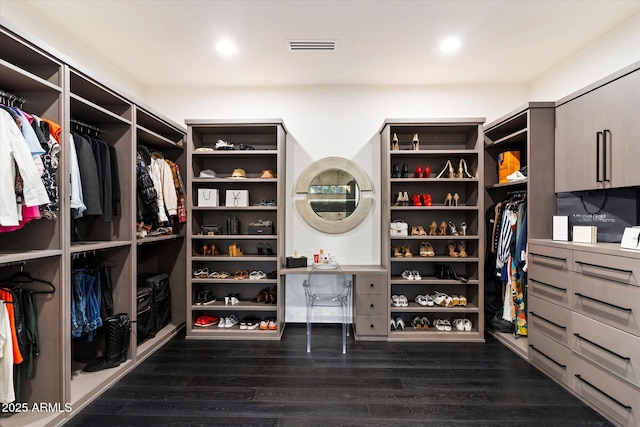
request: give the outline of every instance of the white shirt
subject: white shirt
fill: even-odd
[[[15,175],[14,160],[18,167],[24,183],[24,204],[29,207],[36,206],[49,203],[49,198],[26,142],[15,122],[9,113],[4,110],[0,109],[0,226],[14,226],[19,225],[19,208],[16,203],[15,190]]]

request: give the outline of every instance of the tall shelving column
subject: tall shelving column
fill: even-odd
[[[63,160],[64,153],[59,154],[60,161],[57,176],[59,208],[57,219],[52,220],[40,219],[31,221],[19,230],[0,234],[0,281],[19,271],[21,267],[33,277],[51,282],[56,289],[54,294],[36,294],[38,309],[38,328],[40,335],[40,353],[36,361],[35,379],[26,380],[23,369],[22,382],[23,390],[21,398],[31,408],[34,403],[45,402],[65,404],[65,372],[62,368],[65,358],[63,338],[68,322],[63,311],[63,301],[70,296],[66,285],[65,261],[63,257],[63,227],[68,203],[63,196],[67,182],[61,178],[69,175]],[[64,108],[64,65],[58,60],[0,26],[0,89],[24,98],[23,110],[63,125],[66,119]],[[30,425],[57,424],[64,418],[65,413],[54,413],[23,411],[2,419],[2,425],[8,427]]]
[[[180,223],[176,220],[172,222],[172,234],[146,237],[136,239],[135,253],[136,263],[136,274],[146,273],[151,274],[166,273],[169,277],[171,296],[171,322],[155,334],[153,338],[147,339],[136,346],[136,362],[149,355],[177,333],[178,329],[184,326],[185,318],[185,295],[184,286],[185,264],[185,235],[186,223]],[[162,154],[164,158],[173,162],[178,166],[182,182],[186,186],[186,157],[185,150],[186,130],[167,119],[140,107],[136,106],[135,112],[136,134],[136,148],[143,145]],[[137,332],[131,331],[136,337],[132,344],[137,342]],[[132,227],[136,226],[136,219],[134,214]],[[133,298],[136,299],[135,286],[133,292]]]
[[[387,119],[381,129],[382,201],[381,235],[382,261],[389,271],[389,321],[401,318],[405,325],[404,330],[389,328],[388,341],[484,341],[483,296],[484,229],[483,220],[483,145],[482,118],[412,120]],[[437,291],[451,296],[463,294],[468,304],[450,307],[421,305],[415,301],[417,296],[434,295]],[[413,227],[421,226],[427,234],[433,221],[439,226],[443,222],[447,223],[446,235],[411,235]],[[456,175],[463,159],[471,176],[449,178],[448,168],[440,178],[435,178],[450,160]],[[408,236],[390,236],[390,223],[401,220],[408,224]],[[467,279],[464,283],[455,279],[436,277],[440,266],[452,267],[456,274]],[[468,319],[472,325],[471,331],[460,331],[453,326],[454,319]],[[449,257],[449,242],[457,249],[464,244],[467,257]],[[416,317],[427,317],[430,324],[429,329],[412,327],[412,320]],[[422,242],[430,243],[436,256],[419,256]],[[449,321],[452,325],[451,331],[440,331],[433,325],[437,319]],[[422,196],[418,206],[413,203],[413,194],[431,196],[432,204],[426,207]],[[406,296],[408,303],[405,307],[392,304],[394,296]],[[419,271],[420,279],[410,280],[402,276],[403,271]],[[444,204],[448,193],[460,196],[457,205]],[[392,177],[395,164],[400,174],[405,164],[408,171],[408,177]],[[394,256],[396,247],[409,249],[413,256]],[[450,221],[460,234],[462,222],[466,223],[466,236],[454,235]],[[399,138],[398,150],[391,146],[394,134]],[[397,203],[399,194],[408,194],[408,201]],[[413,149],[412,139],[417,133],[419,149]],[[427,165],[431,171],[429,177],[423,177]],[[420,177],[413,177],[418,167],[421,171]]]
[[[186,332],[188,339],[227,339],[232,340],[249,339],[280,340],[284,327],[284,296],[279,284],[279,271],[283,264],[285,224],[285,142],[286,130],[281,120],[228,121],[220,120],[187,120],[187,199],[188,221],[186,288],[187,307]],[[252,329],[241,329],[239,324],[229,328],[222,328],[217,325],[202,327],[194,325],[199,316],[210,316],[222,319],[232,315],[241,321],[250,315],[262,320],[273,319],[277,328],[268,330]],[[225,207],[226,190],[235,191],[248,190],[248,206]],[[198,206],[198,189],[213,189],[219,192],[219,206]],[[274,234],[249,234],[249,224],[260,220],[273,222]],[[263,288],[277,295],[275,304],[253,301]],[[201,226],[216,224],[222,228],[222,235],[201,235]],[[218,301],[208,304],[198,304],[197,296],[200,291],[209,291]],[[227,219],[234,214],[239,220],[239,234],[229,234]],[[229,257],[229,246],[236,242],[245,253],[241,256]],[[263,271],[267,276],[256,279],[235,274],[244,271],[250,274],[255,271]],[[214,150],[219,139],[235,146],[233,150]],[[215,245],[220,251],[219,255],[204,254],[201,249],[205,246]],[[235,293],[239,301],[236,305],[226,304],[225,297]],[[237,168],[246,171],[246,178],[232,178],[232,173]],[[204,170],[215,171],[215,177],[199,175]],[[193,277],[196,270],[208,272],[209,276]],[[272,170],[274,177],[261,177],[264,170]],[[213,274],[222,272],[230,273],[226,278]]]
[[[485,169],[485,205],[487,209],[496,203],[507,199],[511,194],[520,192],[526,194],[527,206],[527,229],[528,239],[547,239],[552,237],[552,218],[556,211],[554,187],[555,111],[555,102],[530,102],[485,126]],[[511,182],[499,183],[498,174],[498,156],[504,151],[520,151],[520,167],[526,167],[526,178]],[[490,326],[492,320],[487,317],[488,331],[498,340],[526,359],[528,350],[526,336],[515,337],[512,333],[494,331]]]

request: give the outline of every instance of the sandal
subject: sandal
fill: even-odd
[[[459,255],[455,250],[456,247],[455,244],[451,241],[448,242],[449,256],[452,257],[459,257]]]
[[[459,297],[459,301],[458,305],[462,306],[466,306],[467,304],[467,300],[465,296],[461,295]]]
[[[420,256],[425,257],[431,257],[435,256],[435,252],[433,246],[428,242],[421,242],[420,245]]]
[[[430,323],[427,317],[422,317],[421,319],[422,329],[429,329]]]
[[[195,270],[193,274],[194,274],[194,278],[207,278],[209,274],[209,270],[206,266],[205,268]]]
[[[422,325],[421,318],[418,316],[417,316],[413,318],[411,324],[412,325],[414,329],[422,329]]]
[[[461,257],[467,257],[466,248],[466,243],[464,242],[458,242],[458,256]]]
[[[247,270],[237,270],[234,274],[234,279],[237,280],[242,280],[247,279],[249,278],[249,274]]]
[[[208,245],[204,244],[197,252],[196,255],[200,255],[205,256],[211,255],[211,250]]]
[[[262,279],[266,277],[266,274],[262,271],[252,271],[249,275],[249,279],[256,280]]]

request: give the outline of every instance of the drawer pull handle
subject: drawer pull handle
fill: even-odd
[[[603,395],[609,399],[623,408],[628,411],[632,411],[632,406],[626,405],[622,403],[610,395],[602,390],[583,378],[580,374],[575,374],[575,377],[582,382],[583,382]]]
[[[370,285],[371,288],[374,288],[375,286],[372,282]]]
[[[612,267],[588,263],[580,261],[576,261],[576,264],[603,269],[616,271],[624,273],[631,275],[634,272],[631,270],[623,269]]]
[[[530,279],[530,281],[546,286],[552,288],[565,292],[568,289],[560,287],[543,282],[534,279]]]
[[[370,304],[370,308],[374,309],[372,308],[374,308],[374,304]]]
[[[530,314],[543,320],[557,327],[558,328],[565,330],[567,329],[566,327],[558,324],[544,317],[539,315],[534,312],[530,312]]]
[[[562,257],[557,257],[543,254],[535,253],[530,254],[538,257],[545,258],[556,261],[558,261],[564,264],[565,263],[567,263],[567,259]]]
[[[373,323],[372,325],[371,323],[370,328],[373,329],[374,327]]]
[[[573,293],[577,296],[605,305],[621,310],[625,311],[632,312],[632,308],[627,308],[621,307],[617,305],[602,301],[595,298],[584,295],[580,293]]]
[[[535,347],[533,344],[529,344],[529,348],[530,346],[532,349],[540,354],[558,366],[564,369],[566,368],[566,365],[562,364],[558,362]]]
[[[629,357],[622,356],[617,353],[610,350],[605,347],[598,344],[584,337],[583,337],[578,333],[577,333],[572,334],[578,338],[578,339],[583,340],[594,346],[615,356],[622,360],[629,361],[632,359]]]

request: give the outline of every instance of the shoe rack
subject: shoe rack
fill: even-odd
[[[186,130],[151,109],[95,78],[92,73],[45,44],[3,21],[0,31],[0,89],[24,98],[23,110],[54,121],[61,126],[59,164],[56,177],[60,207],[55,220],[38,219],[29,223],[22,229],[8,233],[0,233],[0,281],[21,267],[33,277],[50,282],[56,288],[53,294],[37,295],[38,313],[39,351],[35,379],[22,378],[22,398],[29,405],[45,403],[59,406],[62,410],[54,412],[31,411],[14,414],[2,420],[2,426],[59,425],[74,414],[170,339],[184,324],[185,309],[183,280],[184,276],[184,231],[177,227],[172,236],[152,237],[136,242],[135,234],[136,210],[135,147],[142,142],[159,150],[185,170],[184,144]],[[172,322],[150,340],[136,348],[135,323],[132,331],[127,360],[118,367],[91,373],[82,372],[81,354],[89,348],[82,343],[82,349],[71,339],[71,271],[76,260],[86,256],[98,256],[114,266],[111,271],[115,313],[127,313],[132,321],[136,320],[136,276],[138,272],[162,271],[169,274],[172,284]],[[117,156],[121,194],[121,211],[108,222],[96,217],[86,216],[75,222],[71,219],[69,182],[70,160],[69,154],[70,132],[79,121],[97,131],[100,139],[114,148]],[[98,354],[95,350],[99,346],[99,339],[93,343],[92,362]],[[78,231],[80,238],[71,240],[74,226]],[[72,412],[65,412],[65,404],[71,404]]]
[[[484,342],[483,295],[484,230],[483,217],[483,118],[437,119],[415,120],[387,119],[381,130],[382,207],[381,230],[382,263],[388,269],[388,341],[471,341]],[[408,224],[408,236],[390,236],[390,223],[399,220]],[[461,281],[452,276],[438,278],[441,269],[454,272]],[[442,304],[426,305],[430,298]],[[411,322],[417,318],[421,321],[414,327]]]
[[[226,121],[222,120],[187,120],[188,131],[187,160],[187,193],[188,228],[186,288],[187,304],[187,339],[235,339],[280,340],[284,327],[284,297],[279,287],[279,269],[283,264],[285,225],[284,221],[285,181],[285,144],[286,130],[281,120]],[[198,206],[198,189],[218,190],[218,206]],[[236,192],[248,190],[248,206],[226,206],[226,191]],[[274,227],[274,234],[250,234],[248,224],[271,221]],[[238,234],[231,234],[226,221],[233,215],[239,220]],[[220,225],[220,234],[202,235],[202,225]],[[214,323],[202,327],[196,321],[203,316],[215,318]],[[266,329],[246,327],[243,321],[253,324],[265,321],[264,325],[272,324]],[[231,318],[237,320],[237,324],[226,323],[226,327],[220,327],[220,321]],[[210,173],[201,178],[200,171],[209,170],[216,174],[213,178]],[[236,176],[241,168],[245,175]]]
[[[498,202],[507,200],[513,193],[527,197],[527,231],[528,239],[550,239],[552,235],[552,218],[556,211],[556,205],[554,189],[555,176],[554,165],[555,136],[555,102],[530,102],[514,110],[485,126],[484,131],[485,138],[484,175],[485,189],[484,196],[486,209]],[[507,151],[520,151],[520,168],[526,167],[526,176],[515,181],[499,183],[498,160],[500,154]],[[494,337],[526,359],[528,358],[527,336],[515,338],[512,333],[494,331],[488,318],[489,325],[487,329]]]

